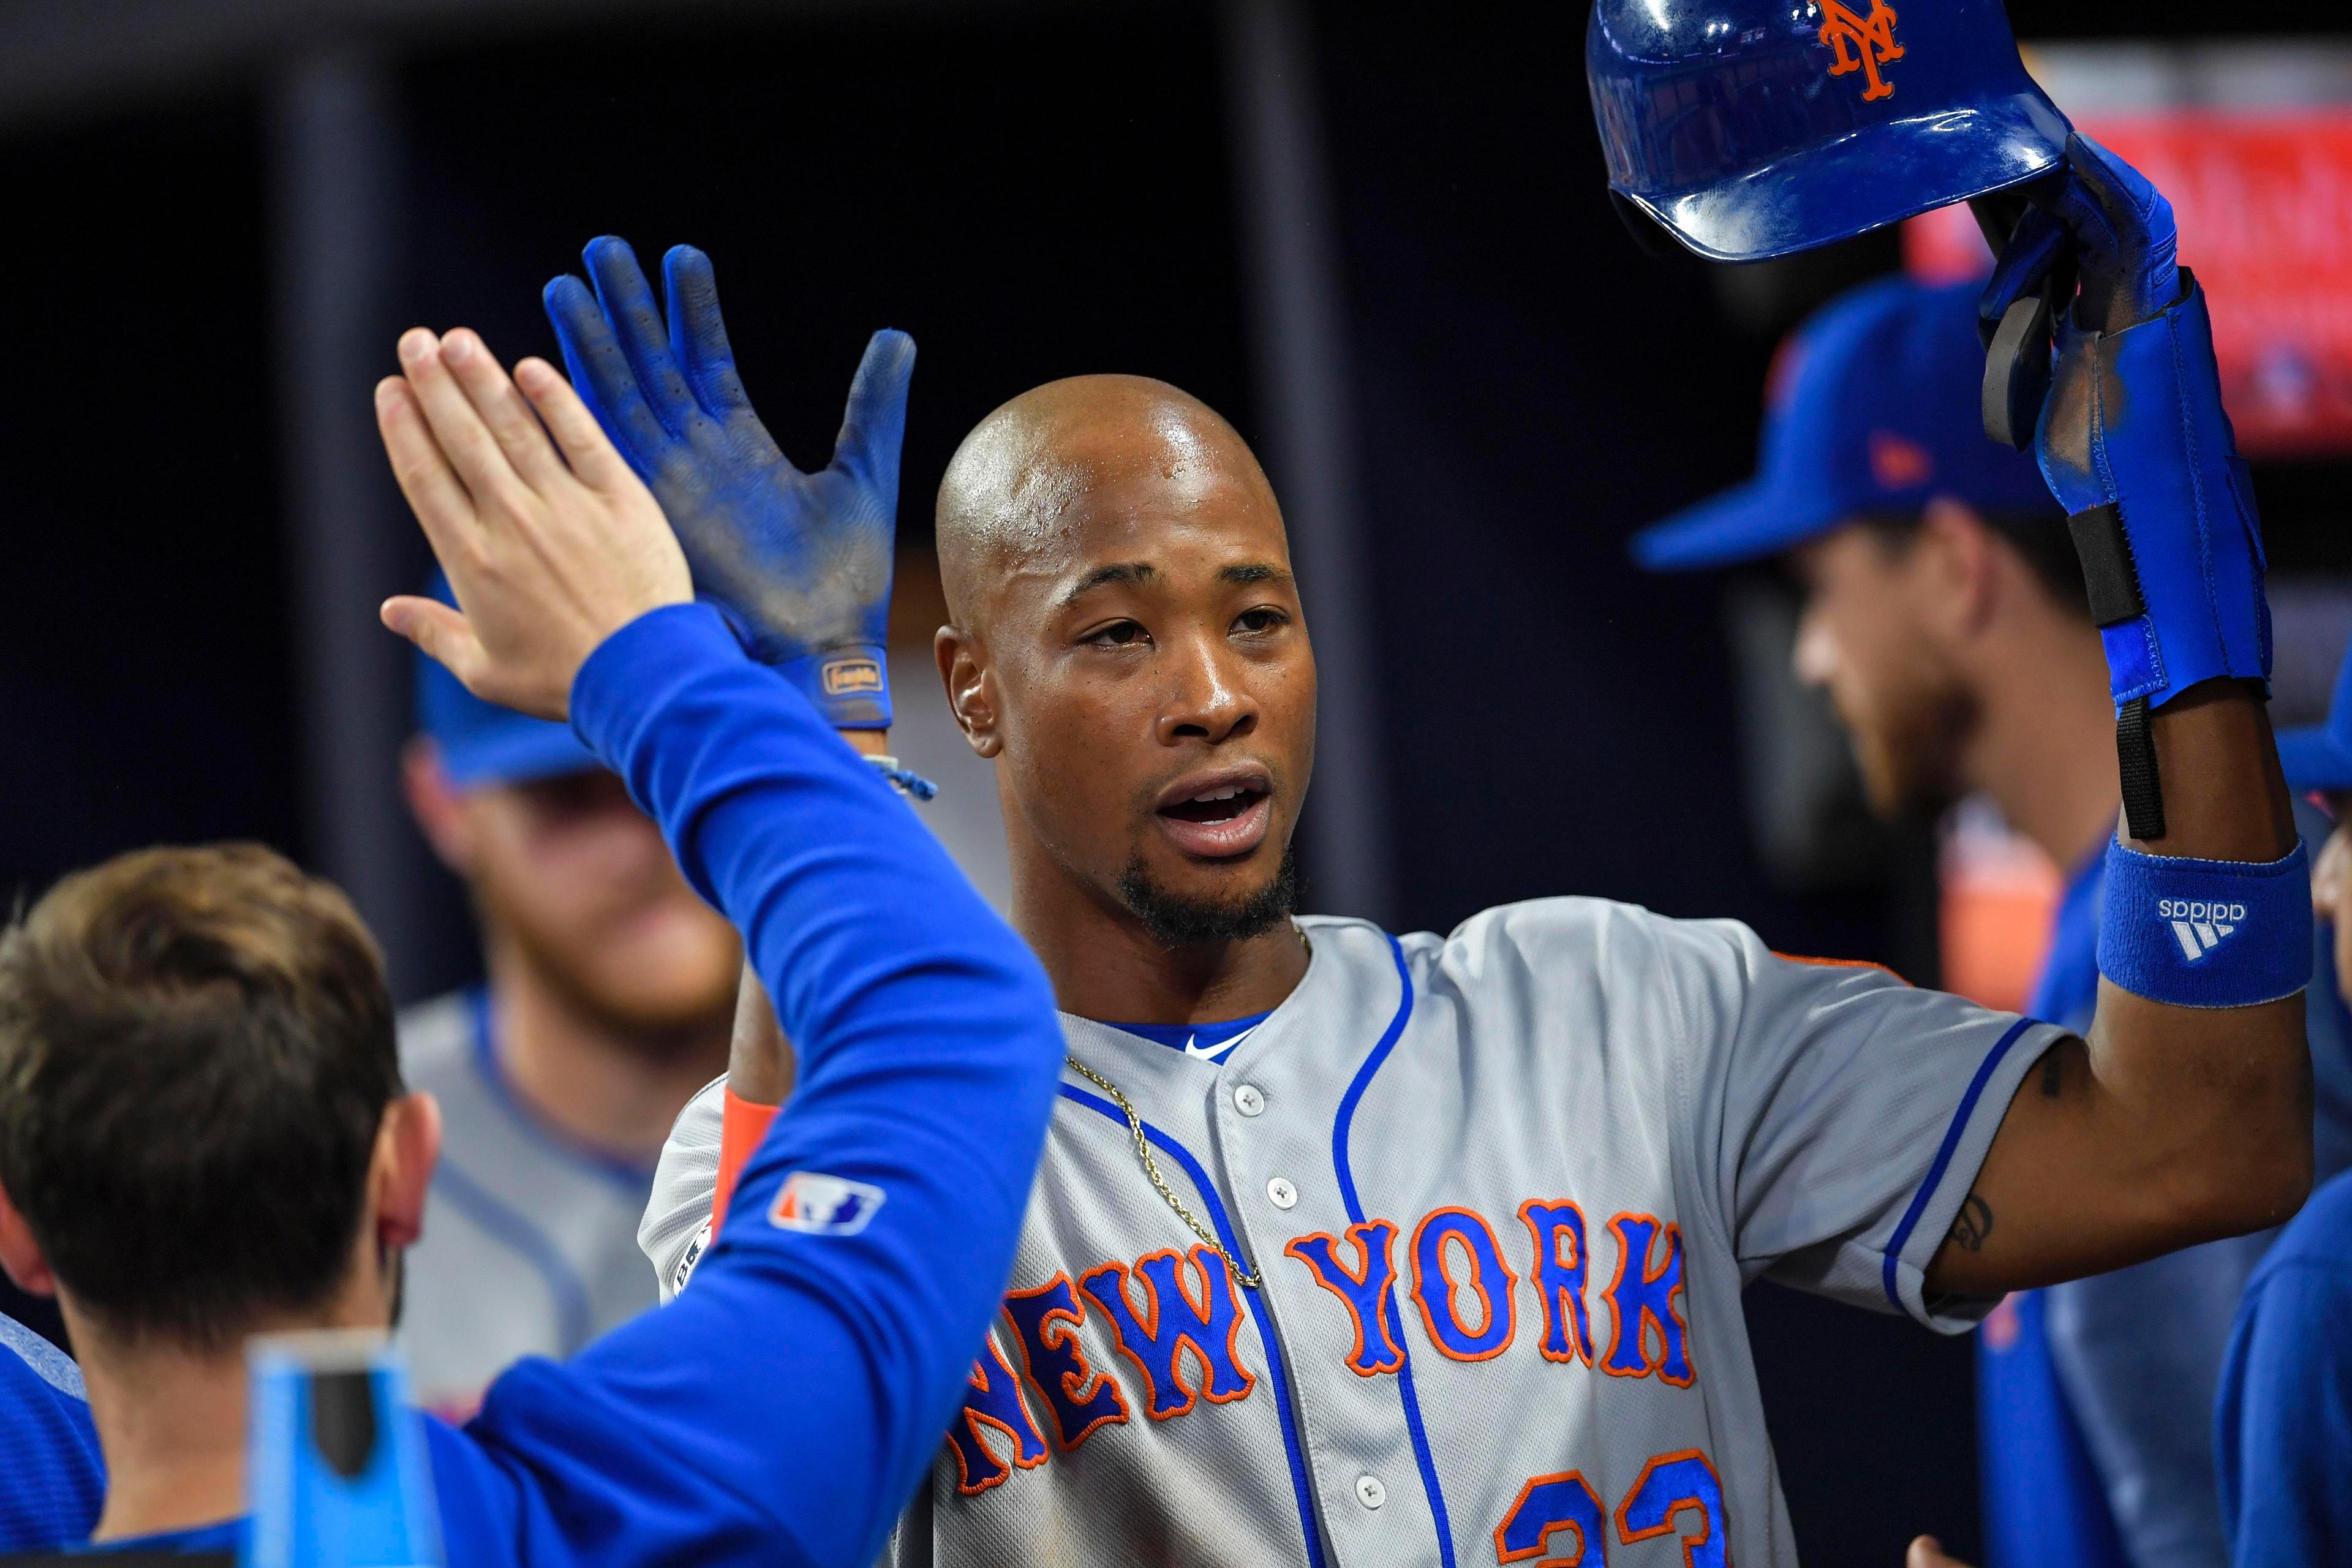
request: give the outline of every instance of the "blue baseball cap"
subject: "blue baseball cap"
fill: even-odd
[[[452,784],[461,789],[525,783],[601,768],[603,764],[566,725],[525,715],[476,698],[446,667],[420,651],[416,654],[415,697],[418,728],[437,747],[443,770]],[[456,604],[445,575],[436,571],[425,592],[444,604]]]
[[[2276,741],[2283,769],[2289,784],[2297,790],[2352,791],[2352,650],[2347,650],[2326,720],[2318,724],[2290,728],[2278,732]]]
[[[1645,529],[1631,542],[1634,561],[1653,572],[1717,566],[1778,553],[1863,515],[1915,512],[1942,495],[1982,511],[2056,511],[2056,504],[2032,458],[1987,437],[1979,405],[1985,355],[1976,326],[1979,283],[1932,288],[1895,277],[1851,290],[1820,310],[1784,342],[1768,383],[1761,470],[1754,479]]]

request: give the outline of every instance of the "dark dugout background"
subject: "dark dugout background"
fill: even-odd
[[[1742,282],[1636,251],[1608,209],[1581,79],[1581,6],[1435,7],[1328,0],[1308,12],[1330,190],[1348,437],[1358,460],[1381,771],[1389,791],[1396,924],[1442,929],[1488,903],[1571,891],[1748,921],[1779,948],[1887,961],[1932,980],[1917,843],[1891,845],[1877,884],[1792,897],[1767,880],[1739,807],[1733,690],[1716,581],[1642,577],[1622,552],[1635,526],[1749,473],[1761,376],[1778,330],[1839,286],[1895,261],[1885,240]],[[1261,436],[1218,10],[1171,4],[679,9],[616,17],[528,5],[529,26],[470,26],[467,5],[427,6],[445,21],[371,38],[393,198],[365,264],[388,279],[382,335],[340,396],[362,412],[400,323],[476,324],[505,357],[550,349],[537,289],[599,231],[627,235],[648,262],[682,238],[715,255],[747,381],[788,452],[821,462],[865,333],[894,323],[921,342],[902,491],[902,536],[921,543],[939,473],[960,435],[997,401],[1049,376],[1118,368],[1177,381]],[[12,339],[0,390],[0,494],[9,546],[0,588],[0,884],[28,896],[70,868],[149,841],[257,837],[317,864],[350,826],[302,783],[317,736],[300,552],[288,512],[289,435],[320,393],[284,375],[283,214],[274,203],[275,58],[257,43],[192,73],[0,121],[0,281]],[[1891,1563],[1920,1530],[1969,1554],[1978,1543],[1969,1343],[1763,1287],[1748,1302],[1777,1451],[1800,1540],[1814,1563]],[[472,946],[458,891],[441,879],[406,915],[395,983],[412,997],[465,978]],[[2022,37],[2176,34],[2193,19],[2091,0],[2015,0]],[[2341,471],[2264,474],[2276,565],[2335,524]],[[411,529],[374,557],[381,593],[421,576],[425,556]],[[2230,31],[2343,30],[2340,15],[2272,9]],[[384,854],[420,862],[427,854],[393,807],[367,817]],[[348,481],[380,505],[385,482],[372,470]],[[0,4],[0,42],[32,11]]]

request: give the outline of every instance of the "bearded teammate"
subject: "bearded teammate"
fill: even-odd
[[[901,1560],[1219,1563],[1583,1560],[1774,1563],[1793,1558],[1737,1298],[1761,1275],[1958,1331],[2010,1289],[2077,1276],[2277,1221],[2307,1191],[2311,1152],[2300,992],[2310,969],[2307,881],[2263,709],[2260,578],[2226,483],[2227,437],[2184,453],[2154,424],[2092,423],[2079,392],[2097,356],[2153,330],[2196,345],[2202,300],[2171,265],[2168,214],[2136,175],[2084,155],[2063,196],[2085,279],[2042,458],[2081,512],[2095,471],[2131,502],[2124,528],[2146,624],[2123,650],[2160,650],[2179,684],[2125,662],[2117,707],[2146,716],[2163,804],[2109,853],[2119,907],[2088,1037],[1908,987],[1880,971],[1777,957],[1745,929],[1570,898],[1491,910],[1449,934],[1393,938],[1361,921],[1294,918],[1290,838],[1312,759],[1315,668],[1277,505],[1249,451],[1223,420],[1173,388],[1132,377],[1080,377],[1017,397],[966,437],[940,488],[938,536],[951,620],[936,643],[948,699],[974,749],[994,762],[1014,867],[1014,920],[1055,982],[1071,1057],[1010,1290],[935,1470],[929,1509],[901,1530]],[[587,252],[596,292],[560,279],[548,300],[574,375],[672,517],[705,588],[752,599],[778,481],[726,346],[707,259],[682,247],[667,258],[668,327],[625,245],[602,240]],[[719,1095],[688,1107],[647,1219],[673,1280],[712,1194]],[[2199,375],[2168,385],[2130,358],[2107,371],[2208,437],[2221,417],[2208,352]],[[2158,910],[2242,902],[2233,941],[2186,963]],[[830,581],[863,584],[862,622],[876,620],[885,584],[844,560]],[[1164,1044],[1181,1029],[1195,1045],[1248,1032],[1212,1061]],[[2204,513],[2176,503],[2187,478],[2215,499]],[[2181,610],[2189,584],[2219,624]],[[2130,216],[2101,232],[2080,209]]]
[[[655,1301],[633,1240],[661,1137],[681,1104],[723,1064],[740,961],[735,931],[688,888],[653,824],[569,728],[481,701],[435,660],[417,656],[417,734],[404,755],[404,786],[414,813],[436,851],[466,882],[483,937],[485,984],[411,1006],[399,1019],[404,1082],[436,1098],[445,1129],[423,1236],[407,1256],[399,1342],[420,1402],[455,1419],[470,1414],[495,1374],[525,1355],[567,1356]]]
[[[2095,726],[2107,707],[2106,668],[2074,550],[2032,458],[1983,438],[1976,292],[1889,279],[1868,284],[1822,308],[1781,351],[1758,479],[1643,531],[1633,549],[1652,569],[1690,569],[1785,552],[1805,592],[1793,662],[1800,678],[1826,688],[1847,731],[1874,811],[1934,816],[1979,791],[2068,874],[2028,1012],[2073,1029],[2087,1028],[2097,1002],[2101,890],[2120,791],[2114,749]],[[2002,1568],[2218,1563],[2228,1558],[2205,1411],[2210,1408],[2240,1294],[2274,1235],[2259,1231],[2005,1300],[1979,1337],[1978,1415],[1988,1560]],[[2352,1162],[2352,1030],[2321,939],[2305,1017],[2314,1064],[2315,1177],[2323,1183]],[[2315,857],[2330,834],[2323,813],[2297,805],[2305,847]]]

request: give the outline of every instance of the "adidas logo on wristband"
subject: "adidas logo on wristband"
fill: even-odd
[[[2245,921],[2247,911],[2245,904],[2221,901],[2160,900],[2158,910],[2160,918],[2168,924],[2188,963],[2200,963]]]

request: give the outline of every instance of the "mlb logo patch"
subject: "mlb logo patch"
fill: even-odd
[[[886,1192],[877,1186],[814,1172],[799,1171],[788,1176],[769,1212],[769,1222],[777,1227],[814,1235],[849,1236],[862,1232],[886,1199]]]
[[[823,688],[829,697],[858,693],[878,693],[884,689],[884,679],[880,664],[873,658],[862,657],[832,660],[822,667]]]

